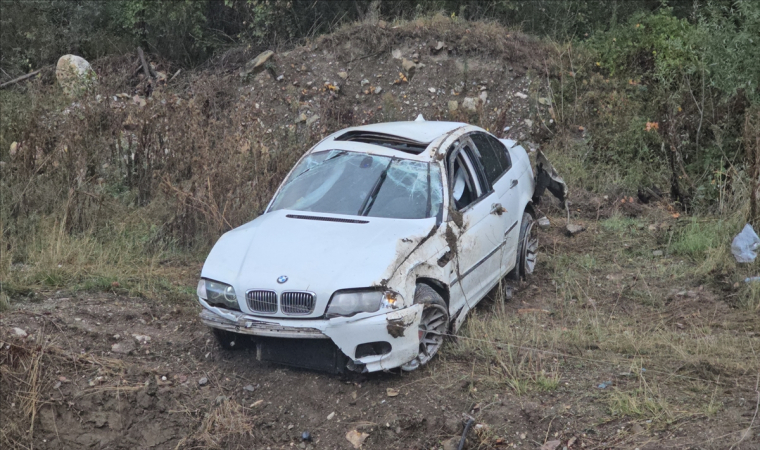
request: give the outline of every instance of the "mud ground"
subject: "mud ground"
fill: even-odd
[[[740,438],[756,412],[753,372],[727,374],[715,389],[722,406],[718,414],[685,414],[663,425],[649,427],[645,418],[610,414],[608,393],[597,386],[609,378],[618,390],[635,381],[625,381],[617,364],[556,355],[563,372],[557,389],[519,392],[500,382],[499,373],[484,377],[480,359],[445,350],[426,367],[416,372],[337,376],[257,362],[254,349],[221,350],[209,330],[198,322],[199,309],[189,295],[185,302],[152,301],[106,293],[40,292],[41,301],[20,303],[0,316],[0,355],[2,430],[4,441],[17,448],[250,448],[259,449],[304,448],[354,449],[346,436],[354,430],[365,438],[363,449],[455,449],[467,415],[476,419],[469,436],[467,448],[541,448],[548,441],[558,441],[557,448],[712,448],[759,448],[757,422],[742,442]],[[549,307],[546,300],[556,288],[555,276],[544,261],[529,282],[516,285],[513,298],[501,306],[493,294],[479,305],[473,316],[488,316],[498,307],[513,315]],[[732,318],[738,329],[752,329],[758,322],[722,300],[724,294],[709,286],[672,304],[661,314],[671,314],[677,322],[697,311],[708,311]],[[573,239],[565,235],[561,226],[542,232],[542,252],[586,253],[594,234],[593,228]],[[690,381],[679,378],[677,372],[698,378],[700,373],[672,370],[673,376],[664,376],[661,386],[680,386]],[[615,314],[647,317],[646,310],[624,300]],[[650,287],[666,297],[673,286],[654,284]],[[557,318],[547,317],[543,327],[561,327]],[[588,217],[600,214],[601,207],[589,208]],[[620,303],[613,291],[605,301]],[[702,378],[711,376],[709,366],[701,371]],[[549,216],[559,224],[561,215]],[[27,335],[19,337],[16,327]]]

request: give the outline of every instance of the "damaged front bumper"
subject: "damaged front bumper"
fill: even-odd
[[[201,321],[208,326],[227,331],[256,337],[258,359],[323,370],[329,365],[336,365],[335,369],[330,371],[342,372],[346,369],[364,372],[372,372],[396,368],[410,361],[419,354],[419,326],[423,305],[416,305],[387,312],[358,314],[351,317],[339,317],[328,319],[278,319],[253,316],[241,312],[222,309],[211,306],[203,300],[199,299],[203,309],[200,315]],[[311,355],[323,355],[321,359],[334,359],[334,361],[316,361],[311,365],[307,359],[282,354],[300,350]],[[328,350],[332,344],[341,353],[332,358]]]

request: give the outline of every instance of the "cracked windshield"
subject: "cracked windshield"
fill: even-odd
[[[440,170],[438,166],[428,163],[353,152],[332,150],[307,156],[294,170],[289,179],[273,202],[270,211],[283,209],[338,214],[407,219],[421,219],[438,215],[442,201],[442,188]]]

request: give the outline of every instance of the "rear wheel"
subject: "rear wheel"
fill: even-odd
[[[529,212],[524,211],[519,236],[515,267],[510,274],[510,278],[516,281],[523,279],[534,272],[537,258],[538,244],[538,232],[535,219]]]
[[[444,338],[449,326],[449,318],[448,309],[446,303],[436,291],[426,284],[421,284],[417,286],[415,293],[414,303],[424,305],[418,331],[419,339],[419,353],[413,360],[401,366],[402,370],[409,371],[415,370],[429,362],[439,350],[443,343]]]

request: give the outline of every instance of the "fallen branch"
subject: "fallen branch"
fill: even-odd
[[[2,89],[6,87],[28,79],[33,77],[41,72],[44,68],[42,68],[37,70],[16,78],[12,80],[6,82],[2,84],[0,84],[0,89]]]
[[[148,79],[154,78],[152,71],[145,58],[144,53],[141,47],[138,47],[137,49],[143,70],[145,74]]]

